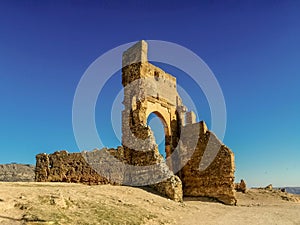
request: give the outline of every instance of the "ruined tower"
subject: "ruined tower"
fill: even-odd
[[[165,145],[166,157],[170,156],[177,144],[181,126],[185,124],[184,114],[187,108],[182,103],[182,101],[177,91],[176,82],[176,78],[159,68],[148,62],[147,57],[147,51],[148,47],[146,41],[140,41],[126,51],[124,52],[122,62],[123,67],[122,72],[122,82],[124,89],[124,99],[123,103],[125,107],[124,111],[122,113],[122,145],[133,149],[138,139],[142,139],[141,135],[143,135],[143,128],[147,126],[147,119],[150,114],[153,113],[157,115],[163,123],[165,132]]]

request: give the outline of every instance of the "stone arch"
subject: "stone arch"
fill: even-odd
[[[171,144],[169,140],[170,140],[171,134],[171,128],[169,123],[167,122],[169,118],[167,116],[167,118],[162,114],[158,111],[154,111],[150,112],[150,111],[146,113],[146,117],[148,121],[148,117],[152,114],[155,114],[160,120],[162,124],[164,129],[165,141],[165,148],[166,158],[168,158],[171,154]]]
[[[154,113],[162,122],[164,127],[165,133],[166,135],[170,136],[171,134],[171,128],[170,123],[171,119],[169,114],[168,116],[168,114],[163,112],[163,111],[156,110],[152,110],[148,108],[146,112],[146,118],[148,118],[151,113]]]

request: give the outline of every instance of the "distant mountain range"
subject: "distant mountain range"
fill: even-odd
[[[35,167],[34,165],[24,164],[10,163],[12,164],[0,164],[0,181],[13,182],[30,182],[34,181],[35,173]]]
[[[300,196],[300,187],[285,187],[286,192],[293,194],[299,194]]]

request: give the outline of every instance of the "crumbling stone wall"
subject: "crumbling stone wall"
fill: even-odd
[[[145,41],[141,41],[136,44],[124,52],[122,60],[123,67],[122,70],[122,82],[124,89],[124,99],[123,103],[125,108],[122,113],[122,144],[132,149],[139,149],[142,144],[139,140],[143,140],[138,135],[144,132],[147,125],[147,118],[151,113],[155,113],[163,122],[165,129],[165,135],[166,155],[169,156],[177,145],[180,130],[180,126],[184,125],[186,108],[183,104],[181,99],[177,91],[177,87],[176,78],[157,67],[147,61],[147,44]],[[132,135],[133,133],[137,138],[137,140]]]
[[[90,166],[83,157],[81,153],[69,153],[66,151],[58,151],[49,155],[44,153],[36,155],[36,167],[35,180],[39,182],[72,182],[76,183],[97,184],[107,184],[109,183],[107,178],[100,175],[94,170]]]
[[[41,154],[37,156],[36,181],[60,181],[104,184],[109,183],[138,186],[150,185],[160,193],[176,201],[182,201],[183,196],[198,196],[213,197],[226,204],[236,204],[236,199],[234,193],[234,156],[230,149],[221,143],[215,135],[208,130],[204,122],[196,123],[196,115],[192,112],[188,112],[177,91],[176,78],[148,62],[147,57],[147,44],[142,40],[124,52],[122,60],[122,82],[124,89],[124,109],[122,113],[122,146],[115,149],[78,153],[57,152],[51,155]],[[165,131],[165,141],[166,161],[160,154],[153,134],[147,123],[147,117],[154,112],[162,121]]]
[[[41,153],[36,156],[35,182],[69,182],[89,184],[105,184],[124,185],[137,184],[133,186],[144,186],[143,184],[149,184],[150,180],[160,179],[161,177],[162,170],[167,170],[167,167],[165,163],[159,166],[153,167],[153,171],[145,171],[137,169],[137,165],[143,166],[148,165],[147,160],[151,161],[148,154],[141,154],[137,155],[136,152],[127,149],[124,154],[124,147],[118,147],[118,149],[100,149],[102,150],[85,151],[81,153],[69,153],[66,151],[58,151],[52,154]],[[151,186],[153,188],[163,195],[175,201],[182,201],[182,187],[180,179],[169,171],[170,175],[165,173],[167,179]],[[163,161],[162,156],[157,152],[157,157]],[[135,165],[129,168],[130,163]],[[115,158],[114,162],[111,157]]]
[[[171,155],[174,148],[177,144],[179,127],[181,121],[178,117],[177,108],[184,108],[176,87],[176,78],[157,67],[151,64],[147,60],[147,42],[141,41],[124,52],[122,60],[123,67],[122,70],[122,82],[124,89],[124,109],[122,113],[122,144],[130,161],[130,165],[133,165],[132,170],[129,170],[132,184],[150,184],[159,192],[173,199],[180,201],[182,200],[182,185],[180,180],[172,171],[172,163],[167,164],[159,153],[158,148],[153,134],[151,130],[147,125],[147,119],[150,113],[154,113],[160,118],[164,125],[165,129],[165,149],[167,157]]]
[[[204,197],[212,197],[226,204],[232,205],[236,204],[236,201],[234,187],[234,174],[235,170],[234,161],[234,156],[231,150],[223,144],[220,141],[213,133],[208,130],[204,122],[189,124],[184,127],[183,128],[185,136],[181,137],[182,142],[181,153],[182,161],[187,154],[192,151],[192,155],[185,165],[178,174],[183,184],[183,196]],[[192,144],[195,139],[198,140],[196,147]],[[191,134],[194,133],[199,133],[198,138]]]

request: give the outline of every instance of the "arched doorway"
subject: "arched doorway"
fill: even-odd
[[[164,158],[165,160],[170,154],[170,146],[168,141],[169,137],[169,129],[166,122],[162,116],[159,112],[155,111],[155,112],[150,113],[147,118],[147,126],[149,126],[153,132],[160,153]]]

